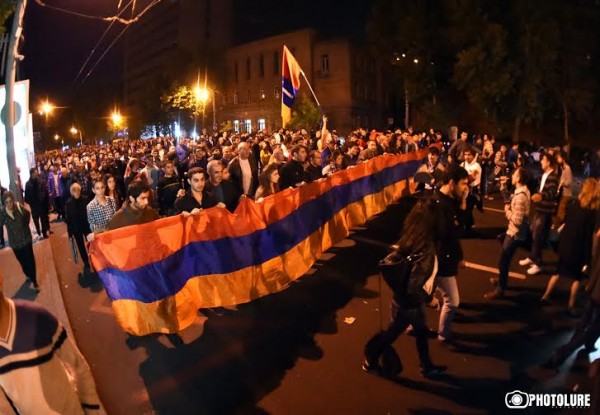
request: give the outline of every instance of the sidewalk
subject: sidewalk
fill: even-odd
[[[70,337],[74,339],[72,328],[66,312],[52,253],[51,239],[45,239],[33,243],[36,262],[37,279],[41,289],[39,294],[31,288],[23,273],[19,263],[9,247],[0,250],[0,267],[5,277],[4,288],[4,295],[9,298],[29,300],[37,302],[52,312],[66,329]],[[12,410],[4,399],[4,395],[0,393],[0,414],[11,414]],[[36,234],[34,241],[38,238]],[[53,229],[57,226],[53,224]]]

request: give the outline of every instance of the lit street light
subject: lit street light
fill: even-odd
[[[55,141],[61,140],[61,149],[65,148],[64,147],[64,139],[57,134],[55,134],[54,137]]]
[[[76,126],[72,126],[70,130],[71,134],[75,135],[79,134],[80,146],[84,145],[83,144],[82,141],[82,135],[81,131],[76,128],[74,127]]]

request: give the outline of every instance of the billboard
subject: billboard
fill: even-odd
[[[16,164],[20,171],[20,176],[23,188],[29,177],[29,169],[35,166],[32,127],[32,116],[29,111],[29,80],[15,82],[14,92],[15,108],[14,143]],[[0,181],[5,188],[9,188],[9,178],[7,161],[7,157],[5,121],[5,111],[4,107],[6,98],[6,90],[4,84],[0,88],[0,106],[2,109],[0,112]]]

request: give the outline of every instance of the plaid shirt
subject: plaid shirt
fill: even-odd
[[[105,229],[109,221],[116,212],[116,204],[114,198],[107,196],[105,205],[101,205],[95,198],[87,205],[87,218],[92,232]]]
[[[514,236],[518,234],[523,223],[528,220],[530,208],[530,192],[526,187],[523,189],[516,190],[512,198],[510,205],[510,209],[506,212],[506,216],[509,222],[508,224],[507,235]]]

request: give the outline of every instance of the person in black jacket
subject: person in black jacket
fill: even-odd
[[[49,217],[48,218],[49,206],[49,196],[46,184],[44,181],[39,179],[39,174],[36,168],[32,168],[30,171],[30,178],[27,182],[25,188],[25,200],[31,210],[31,214],[38,236],[45,238],[47,237],[50,230]]]
[[[205,185],[205,190],[209,192],[216,201],[224,203],[228,211],[234,212],[238,204],[241,195],[230,180],[223,180],[223,174],[224,166],[220,160],[211,160],[207,166],[207,170],[209,178],[208,182]]]
[[[555,159],[551,154],[545,153],[541,158],[540,162],[543,172],[538,192],[531,197],[531,201],[535,204],[536,212],[531,226],[532,240],[532,248],[529,257],[519,261],[520,266],[528,266],[527,275],[535,275],[541,272],[543,263],[542,258],[543,250],[552,223],[552,219],[557,207],[558,191],[558,177],[555,171]]]
[[[225,208],[225,203],[217,202],[210,193],[205,190],[206,177],[204,169],[197,167],[193,167],[188,172],[188,184],[190,185],[190,189],[186,192],[184,190],[180,190],[176,201],[175,202],[175,211],[179,214],[184,212],[194,214],[203,209],[207,209],[218,205],[221,207]]]
[[[297,145],[291,149],[292,160],[291,160],[283,165],[280,170],[280,179],[279,181],[280,189],[286,189],[290,187],[295,187],[306,182],[307,178],[304,167],[304,163],[307,156],[307,150],[305,146]]]
[[[416,336],[416,342],[422,374],[426,377],[433,377],[444,371],[446,367],[433,365],[429,355],[428,342],[429,330],[426,325],[425,306],[430,300],[433,293],[435,276],[438,269],[438,262],[435,254],[436,224],[436,214],[437,204],[435,200],[421,200],[415,206],[405,220],[402,235],[392,256],[408,260],[410,264],[410,271],[406,285],[397,283],[392,300],[392,316],[391,321],[387,329],[378,333],[370,339],[365,347],[365,361],[362,369],[366,371],[382,371],[378,362],[380,357],[386,348],[390,346],[411,324]]]
[[[231,181],[235,186],[239,194],[243,194],[251,198],[253,197],[258,186],[258,162],[251,155],[250,148],[247,142],[241,142],[238,146],[238,155],[227,165],[231,176]]]
[[[90,272],[90,267],[89,260],[85,244],[86,235],[91,233],[90,227],[87,218],[87,209],[88,199],[81,195],[81,186],[77,183],[73,183],[70,188],[71,197],[67,202],[65,207],[66,215],[66,221],[69,238],[73,237],[77,245],[80,256],[84,265],[84,272]]]
[[[313,150],[309,153],[308,160],[308,165],[305,171],[306,173],[306,178],[307,182],[311,182],[316,181],[323,178],[321,163],[321,154],[317,150]]]
[[[436,281],[437,289],[441,292],[443,301],[438,328],[438,340],[445,342],[451,338],[451,325],[455,311],[461,303],[456,278],[459,266],[464,266],[462,248],[459,239],[466,206],[466,199],[469,193],[468,179],[469,175],[465,169],[452,163],[445,171],[440,189],[433,195],[438,204],[436,220],[437,232],[436,249],[439,265]]]

